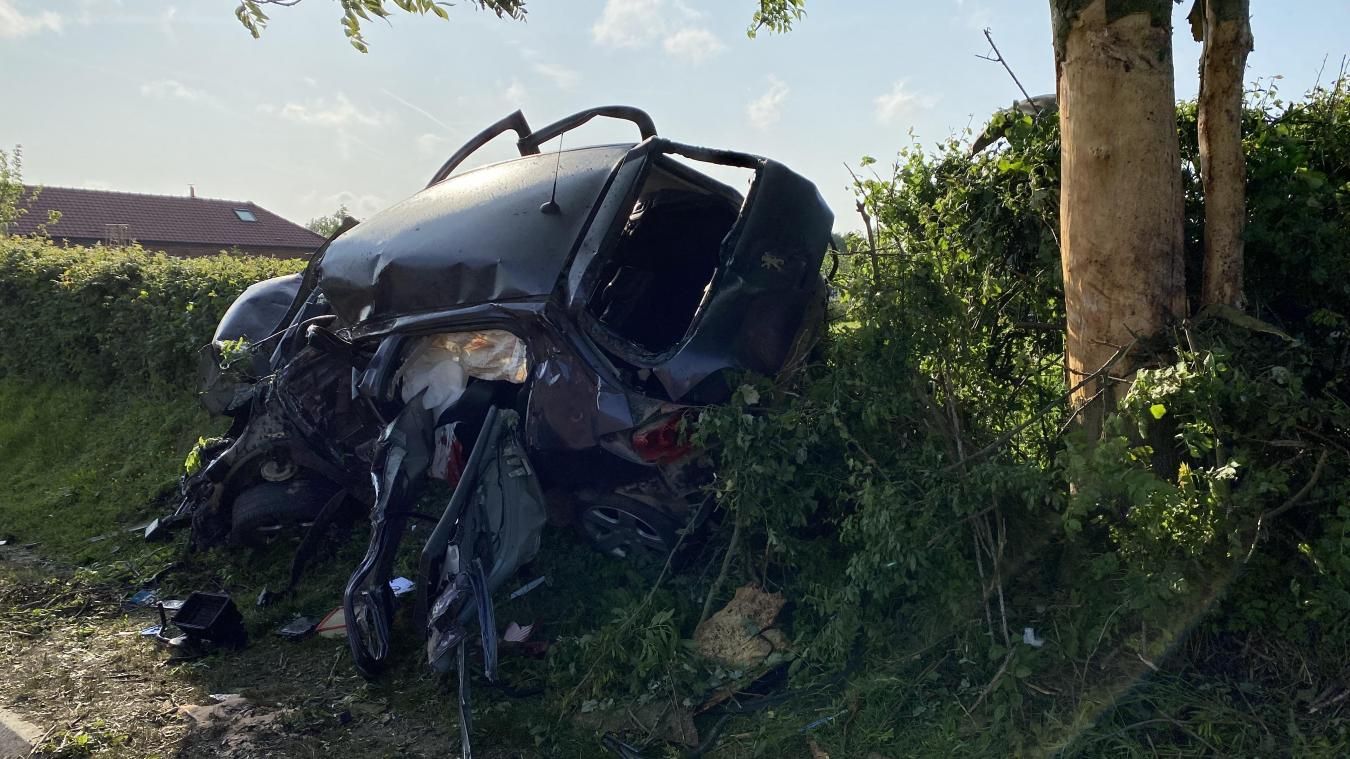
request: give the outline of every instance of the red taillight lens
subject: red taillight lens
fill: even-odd
[[[633,433],[631,440],[634,450],[645,462],[662,464],[671,463],[693,452],[691,437],[692,418],[683,411],[666,417]]]
[[[457,486],[463,475],[466,462],[465,449],[456,434],[457,422],[436,428],[434,435],[436,444],[429,470],[429,476],[445,481],[452,487]]]

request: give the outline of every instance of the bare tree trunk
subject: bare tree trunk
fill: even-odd
[[[1253,46],[1249,17],[1249,0],[1198,0],[1190,18],[1193,30],[1204,43],[1201,62],[1198,107],[1199,150],[1204,196],[1204,263],[1201,299],[1203,304],[1226,304],[1240,308],[1244,306],[1243,285],[1243,232],[1245,224],[1245,156],[1242,144],[1242,119],[1243,87],[1247,56]]]
[[[1066,362],[1070,386],[1096,371],[1134,338],[1154,335],[1172,320],[1184,316],[1183,203],[1175,113],[1174,81],[1170,30],[1171,0],[1050,0],[1055,27],[1057,89],[1061,123],[1061,245],[1067,321]],[[1081,388],[1070,401],[1075,409],[1097,399],[1077,416],[1093,438],[1100,434],[1102,421],[1121,391],[1104,377]],[[1127,356],[1109,374],[1128,377],[1133,371]]]

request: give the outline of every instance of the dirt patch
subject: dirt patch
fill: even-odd
[[[184,706],[179,708],[179,713],[188,719],[194,731],[200,731],[216,742],[223,755],[242,757],[257,753],[262,747],[257,744],[269,742],[269,738],[287,733],[286,721],[294,712],[290,709],[283,709],[256,704],[237,694],[220,694],[211,696],[211,704]]]
[[[0,699],[0,704],[47,730],[38,743],[47,755],[70,755],[102,749],[124,757],[171,753],[186,731],[174,710],[195,697],[197,688],[160,666],[161,658],[136,632],[138,624],[120,610],[120,598],[112,590],[84,583],[29,556],[7,550],[0,568]]]
[[[239,652],[220,652],[195,660],[173,661],[165,648],[140,632],[158,621],[153,610],[124,610],[128,590],[90,580],[85,572],[53,566],[30,552],[7,551],[0,559],[0,705],[44,729],[37,756],[173,757],[177,759],[362,756],[441,757],[457,755],[458,729],[453,713],[453,695],[412,656],[378,683],[366,683],[352,669],[344,641],[313,638],[297,644],[256,629],[252,645]],[[521,735],[487,735],[495,722],[520,725],[506,714],[511,702],[492,700],[484,690],[476,703],[484,712],[474,754],[493,759],[536,756],[535,752],[501,748],[532,741],[524,727]]]

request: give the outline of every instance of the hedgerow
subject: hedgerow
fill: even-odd
[[[40,381],[77,382],[91,386],[194,387],[197,351],[209,341],[224,310],[246,286],[263,279],[300,270],[303,261],[226,255],[180,259],[140,248],[64,247],[39,238],[0,237],[0,376],[14,376]]]
[[[812,714],[848,715],[813,730],[829,755],[1157,754],[1336,754],[1350,749],[1350,722],[1331,706],[1350,645],[1350,476],[1350,236],[1350,91],[1340,82],[1291,104],[1264,88],[1252,92],[1245,130],[1249,164],[1248,313],[1193,307],[1193,316],[1137,348],[1144,366],[1102,440],[1080,439],[1064,398],[1062,285],[1058,254],[1058,120],[1008,113],[995,119],[1008,144],[973,157],[959,140],[903,151],[886,176],[874,172],[856,186],[870,225],[838,263],[833,319],[821,361],[785,384],[746,380],[732,407],[704,412],[697,433],[718,452],[718,500],[729,513],[722,534],[738,533],[732,579],[782,591],[794,600],[795,685],[818,694],[776,730],[756,717],[757,751],[796,746]],[[1202,223],[1193,106],[1178,109],[1186,179],[1188,266],[1198,282]],[[848,687],[821,697],[842,676]]]

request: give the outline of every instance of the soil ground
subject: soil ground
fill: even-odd
[[[156,611],[125,608],[126,589],[85,578],[80,571],[45,561],[24,547],[0,546],[0,703],[44,730],[36,756],[70,757],[94,754],[117,757],[275,757],[365,756],[440,757],[459,755],[453,694],[429,674],[416,673],[413,661],[403,662],[385,686],[368,684],[353,671],[344,639],[313,638],[297,643],[271,636],[258,638],[242,651],[221,651],[198,659],[177,661],[167,647],[140,632],[157,622]],[[535,756],[527,730],[519,747],[501,748],[502,738],[516,742],[490,718],[501,706],[480,693],[479,711],[494,740],[481,739],[475,753],[493,759]]]

